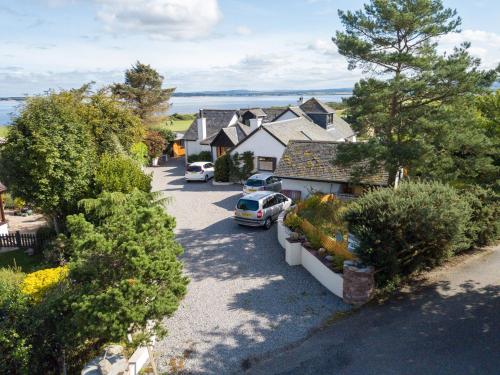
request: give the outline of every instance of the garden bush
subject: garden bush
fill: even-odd
[[[68,269],[65,265],[61,267],[50,268],[30,273],[26,276],[21,285],[21,292],[31,297],[36,302],[40,302],[49,289],[50,289],[68,276]]]
[[[359,246],[356,251],[358,256],[365,264],[372,265],[379,270],[377,278],[380,285],[385,285],[396,277],[408,275],[422,268],[435,266],[454,253],[470,247],[470,241],[466,235],[466,228],[470,221],[471,210],[469,206],[459,195],[455,189],[437,182],[404,182],[396,189],[388,188],[371,191],[350,204],[344,217],[348,221],[349,231],[355,235],[359,241]]]
[[[136,189],[146,192],[151,191],[151,176],[146,175],[135,161],[128,157],[123,155],[109,155],[105,154],[100,160],[95,176],[95,182],[98,194],[104,191],[108,191],[111,192],[116,191],[124,193],[129,193]]]
[[[289,212],[286,216],[284,222],[285,226],[286,226],[293,231],[295,231],[300,228],[301,222],[302,224],[302,219],[296,214],[293,212]]]
[[[215,163],[214,180],[220,182],[229,182],[230,180],[230,176],[231,168],[232,161],[228,153],[216,159]]]
[[[203,151],[198,154],[192,154],[188,156],[188,163],[190,163],[202,161],[211,162],[212,160],[212,155],[210,151]]]
[[[468,203],[472,210],[472,215],[470,223],[467,229],[467,235],[473,245],[480,246],[485,246],[498,240],[500,233],[500,198],[499,194],[490,189],[486,189],[479,186],[474,186],[462,192],[462,196]]]

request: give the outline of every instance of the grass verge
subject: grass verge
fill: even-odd
[[[41,266],[43,259],[43,254],[37,254],[30,256],[24,253],[24,250],[15,250],[7,252],[0,253],[0,268],[13,267],[17,267],[21,268],[21,271],[27,273],[32,272],[36,270]]]

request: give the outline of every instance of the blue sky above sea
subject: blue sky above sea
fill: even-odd
[[[137,60],[151,64],[165,76],[167,86],[172,86],[183,92],[190,91],[239,89],[261,90],[351,87],[363,75],[359,70],[349,71],[345,59],[339,55],[330,39],[340,27],[336,9],[359,9],[365,1],[357,0],[116,0],[0,0],[0,96],[18,96],[42,93],[49,89],[77,87],[86,82],[95,81],[99,86],[123,80],[123,72]],[[464,41],[472,42],[471,53],[481,58],[485,68],[495,67],[500,61],[500,0],[444,0],[444,6],[456,8],[462,19],[462,33],[449,35],[440,41],[440,51],[446,51]]]

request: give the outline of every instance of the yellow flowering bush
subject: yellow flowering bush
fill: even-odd
[[[63,266],[61,267],[51,268],[45,269],[28,274],[24,279],[22,284],[21,289],[23,293],[32,297],[37,302],[41,300],[44,295],[47,291],[49,289],[67,277],[68,273],[68,266]]]

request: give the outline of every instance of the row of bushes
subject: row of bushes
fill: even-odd
[[[500,232],[500,215],[499,196],[495,192],[478,187],[465,191],[459,191],[449,186],[436,182],[405,182],[396,189],[389,188],[371,191],[350,204],[344,217],[348,223],[349,229],[359,240],[359,246],[356,251],[359,257],[365,264],[372,265],[378,270],[377,281],[382,286],[391,283],[416,271],[435,266],[451,256],[472,247],[486,245],[497,240]]]
[[[226,154],[218,158],[215,163],[215,174],[214,179],[219,182],[227,182],[231,181],[236,182],[240,182],[245,180],[250,177],[254,168],[254,156],[253,152],[244,152],[243,154],[235,153],[231,156],[230,154]]]
[[[211,162],[212,160],[212,153],[209,151],[203,151],[197,154],[192,154],[188,156],[188,163],[199,162],[203,162],[203,161],[207,162]]]

